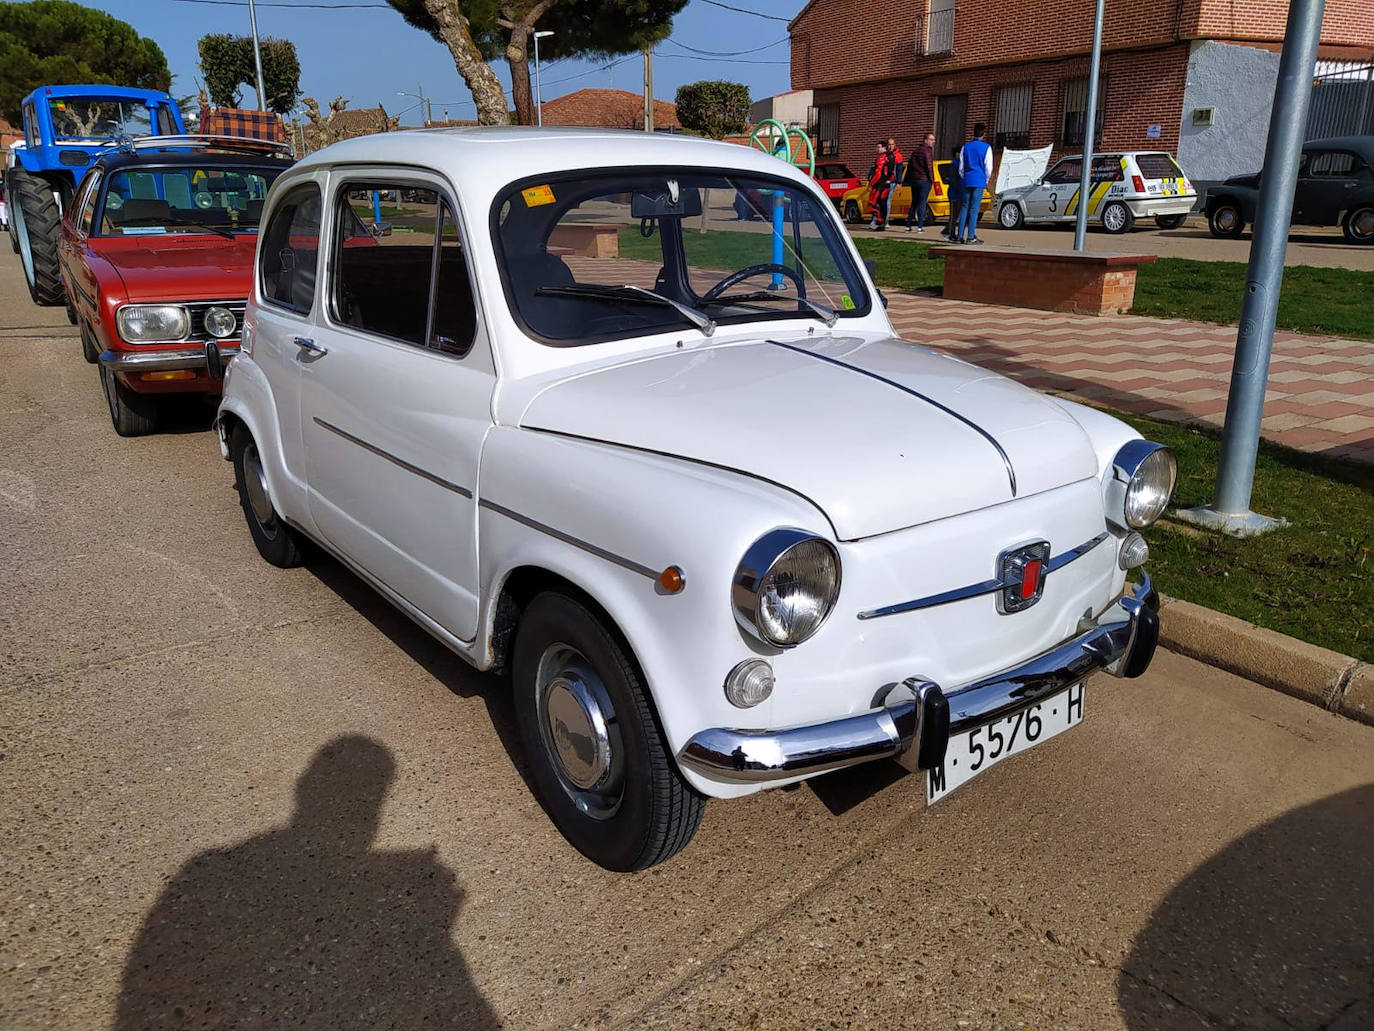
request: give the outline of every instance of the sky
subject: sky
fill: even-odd
[[[431,102],[434,118],[474,118],[476,109],[446,47],[408,24],[382,0],[256,0],[259,35],[293,40],[300,60],[302,95],[315,97],[323,110],[336,95],[348,98],[350,108],[383,106],[405,125],[418,125],[422,115],[417,97],[397,94],[422,94]],[[755,100],[790,89],[786,22],[798,13],[806,0],[719,0],[736,11],[703,0],[692,0],[675,19],[671,39],[656,47],[653,64],[655,97],[671,102],[679,85],[707,78],[744,82]],[[207,33],[251,34],[247,0],[82,0],[125,21],[161,46],[174,76],[172,94],[181,96],[198,92],[198,39]],[[594,62],[574,59],[541,63],[541,92],[545,101],[585,87],[615,88],[640,93],[643,88],[642,58],[638,55]],[[509,95],[510,74],[503,59],[492,62]],[[256,106],[252,88],[243,89],[243,106]],[[712,52],[697,55],[686,48]]]

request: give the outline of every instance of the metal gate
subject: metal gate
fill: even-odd
[[[1345,62],[1319,62],[1317,66],[1306,134],[1307,140],[1341,136],[1374,134],[1374,65],[1355,65]]]

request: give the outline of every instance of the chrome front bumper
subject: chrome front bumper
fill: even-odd
[[[912,770],[933,768],[941,763],[950,737],[1025,707],[1104,669],[1117,677],[1134,678],[1146,671],[1154,653],[1159,636],[1158,603],[1148,575],[1142,573],[1142,581],[1076,636],[1018,666],[946,694],[937,684],[918,676],[890,688],[883,707],[830,722],[776,731],[712,728],[696,734],[679,754],[679,762],[706,776],[742,783],[764,783],[813,775],[890,756]]]
[[[222,378],[222,371],[232,357],[239,353],[239,344],[208,341],[202,345],[172,350],[144,351],[139,352],[106,350],[99,355],[100,364],[125,373],[186,369],[207,369],[214,378]]]

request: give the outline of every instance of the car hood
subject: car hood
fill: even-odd
[[[898,338],[874,340],[826,337],[799,344],[762,340],[680,351],[578,375],[545,389],[524,409],[521,426],[638,448],[739,471],[785,486],[810,499],[825,512],[841,539],[853,540],[1002,503],[1097,475],[1096,456],[1083,429],[1059,404],[1011,380]]]
[[[131,301],[224,300],[246,298],[250,290],[256,234],[237,234],[233,241],[216,236],[209,242],[194,241],[154,242],[148,237],[138,238],[140,246],[101,247],[99,255],[117,270]]]

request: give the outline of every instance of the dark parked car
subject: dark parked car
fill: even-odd
[[[1366,135],[1311,141],[1304,145],[1297,180],[1291,222],[1295,225],[1340,225],[1347,240],[1362,244],[1374,243],[1374,136]],[[1260,172],[1231,178],[1209,190],[1206,205],[1209,227],[1214,236],[1239,237],[1246,225],[1253,223],[1259,194]]]

